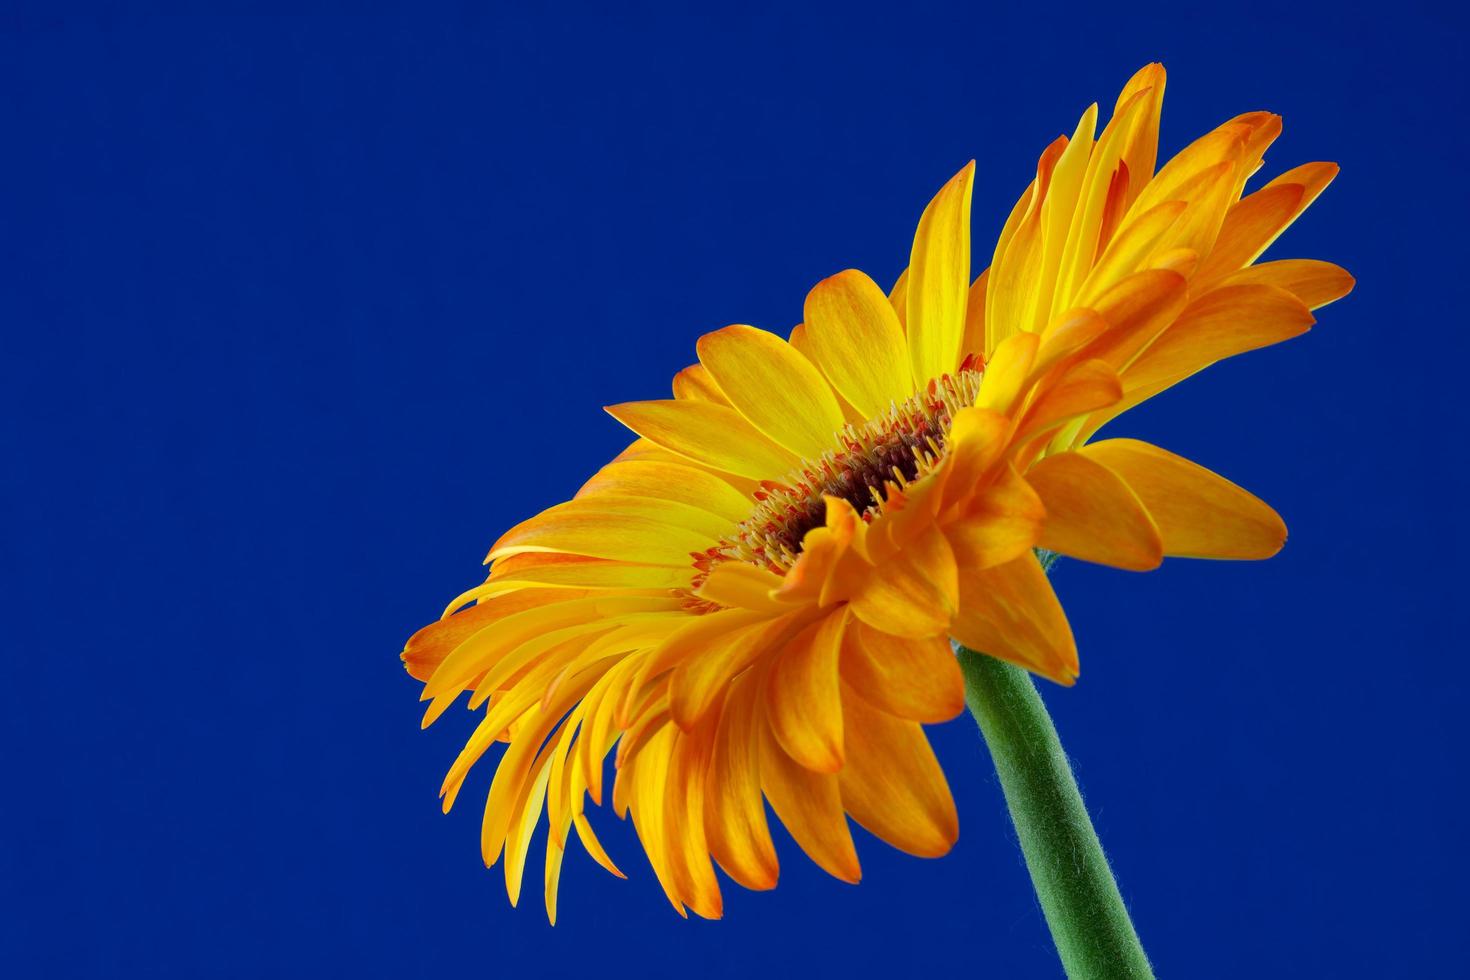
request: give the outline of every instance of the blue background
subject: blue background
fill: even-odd
[[[1344,174],[1271,254],[1338,260],[1361,282],[1306,338],[1221,366],[1132,415],[1121,428],[1213,466],[1278,506],[1293,531],[1285,552],[1267,564],[1170,563],[1148,576],[1064,563],[1055,577],[1082,645],[1083,681],[1045,692],[1160,976],[1443,976],[1460,962],[1466,876],[1463,708],[1467,671],[1455,561],[1465,543],[1464,309],[1450,301],[1466,269],[1466,52],[1458,16],[1403,1],[1362,14],[1349,6],[950,5],[789,12],[744,6],[702,16],[632,6],[620,12],[443,9],[204,16],[12,8],[0,17],[0,331],[4,533],[0,968],[10,975],[498,975],[619,977],[793,975],[1059,976],[987,757],[967,717],[934,730],[962,814],[962,840],[944,861],[911,859],[860,833],[861,887],[830,880],[782,838],[783,881],[773,894],[729,888],[724,922],[683,921],[673,915],[625,826],[603,813],[604,839],[633,880],[614,880],[577,852],[566,861],[559,927],[548,928],[535,887],[516,911],[476,852],[483,769],[456,813],[440,815],[435,791],[472,720],[460,711],[421,734],[416,690],[396,660],[403,639],[478,575],[484,548],[503,527],[563,497],[628,438],[600,405],[663,395],[699,333],[734,321],[789,329],[812,282],[849,265],[891,281],[928,195],[973,155],[976,238],[990,242],[1045,144],[1150,59],[1167,63],[1166,151],[1244,109],[1271,108],[1287,119],[1265,173],[1319,158],[1340,161]]]

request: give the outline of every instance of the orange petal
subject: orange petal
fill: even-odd
[[[898,849],[920,857],[938,857],[948,853],[959,836],[958,816],[945,776],[919,723],[899,719],[867,705],[861,697],[849,696],[842,699],[850,747],[849,761],[838,776],[843,806],[861,826]]]
[[[805,305],[805,317],[814,360],[834,386],[864,417],[874,417],[910,396],[915,389],[908,360],[903,330],[892,306],[878,285],[860,271],[848,270],[820,282],[808,294]]]
[[[1151,444],[1129,439],[1113,439],[1086,446],[1080,452],[1108,467],[1124,479],[1146,507],[1162,534],[1164,553],[1173,556],[1225,559],[1264,559],[1278,552],[1286,540],[1286,527],[1274,510],[1253,495],[1207,469]]]
[[[536,607],[578,598],[580,594],[561,589],[524,589],[487,600],[423,627],[409,638],[401,655],[409,674],[419,681],[427,681],[449,654],[476,633],[507,617]]]
[[[1249,285],[1273,286],[1290,292],[1312,311],[1346,296],[1354,287],[1356,281],[1350,273],[1335,264],[1315,260],[1289,259],[1258,264],[1234,273],[1221,281],[1220,286]]]
[[[812,860],[833,876],[850,883],[859,882],[861,875],[860,867],[844,813],[838,775],[816,772],[797,763],[781,747],[767,725],[758,723],[760,743],[760,776],[762,787],[777,815],[799,845]]]
[[[744,325],[733,325],[700,337],[697,346],[700,360],[712,375],[734,408],[758,430],[797,456],[815,458],[834,446],[833,436],[844,424],[843,415],[831,388],[810,361],[781,338],[769,332]]]
[[[668,451],[719,470],[758,480],[778,477],[798,466],[799,458],[762,434],[737,411],[723,406],[699,401],[659,400],[627,403],[608,407],[606,411],[630,429]]]
[[[840,609],[797,635],[777,656],[772,667],[767,688],[767,714],[774,734],[787,754],[804,766],[817,772],[837,772],[844,763],[842,709],[839,685],[839,658],[846,619],[846,611]]]
[[[913,242],[907,280],[907,336],[913,376],[920,385],[957,367],[964,328],[970,277],[970,218],[974,168],[972,160],[939,191],[923,212]]]
[[[841,667],[842,680],[871,704],[892,715],[917,722],[937,723],[949,720],[965,709],[963,677],[947,637],[941,635],[924,639],[909,639],[885,634],[858,622],[848,627],[844,640]]]
[[[957,585],[955,577],[955,558],[943,533],[931,526],[863,579],[850,601],[853,612],[860,620],[884,632],[904,637],[928,637],[944,633],[954,610]]]
[[[957,520],[945,525],[944,532],[956,549],[963,547],[973,566],[982,567],[1004,564],[1027,552],[1037,543],[1048,513],[1035,489],[1008,464],[999,477],[971,500]]]
[[[720,866],[738,883],[756,891],[775,887],[778,875],[778,863],[762,800],[758,724],[763,724],[755,710],[761,692],[759,678],[746,674],[733,683],[721,714],[714,750],[707,776],[705,830],[711,853]]]
[[[1178,319],[1125,371],[1124,380],[1129,390],[1171,385],[1218,361],[1251,350],[1262,348],[1305,333],[1315,321],[1306,306],[1290,292],[1270,286],[1239,285],[1218,288],[1194,300]]]
[[[1073,684],[1078,672],[1077,652],[1070,626],[1046,576],[1035,556],[1028,554],[1009,563],[991,568],[978,568],[962,550],[956,552],[960,570],[960,609],[950,628],[951,636],[965,647],[1008,661],[1066,686]]]
[[[1026,478],[1045,504],[1045,525],[1038,541],[1041,547],[1070,556],[1125,569],[1144,571],[1157,567],[1163,560],[1163,541],[1147,510],[1125,482],[1105,466],[1085,456],[1069,452],[1047,457],[1029,469]]]
[[[678,725],[687,730],[699,721],[723,692],[730,679],[749,666],[764,653],[783,644],[803,628],[813,616],[808,610],[799,609],[774,620],[763,620],[715,639],[704,649],[675,668],[669,680],[669,696],[672,715]]]

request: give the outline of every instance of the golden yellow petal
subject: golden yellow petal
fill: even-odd
[[[759,431],[798,457],[816,457],[833,445],[833,435],[845,422],[833,392],[818,370],[803,355],[777,335],[745,325],[733,325],[700,337],[697,345],[700,361],[709,371],[733,407]]]
[[[1279,515],[1263,501],[1210,470],[1150,444],[1130,439],[1114,439],[1088,445],[1079,452],[1119,474],[1144,504],[1161,533],[1165,555],[1221,559],[1264,559],[1277,553],[1286,540],[1286,528]]]
[[[757,480],[778,478],[798,466],[799,458],[761,433],[737,411],[721,405],[697,401],[658,400],[626,403],[609,407],[605,410],[628,428],[670,452],[716,469]]]
[[[1029,469],[1025,477],[1045,504],[1045,523],[1039,538],[1039,546],[1069,556],[1121,568],[1141,571],[1156,568],[1163,560],[1162,537],[1143,504],[1121,478],[1098,462],[1072,451],[1047,457]]]
[[[844,723],[849,735],[849,760],[838,775],[842,805],[861,826],[896,848],[919,857],[939,857],[949,852],[959,834],[958,816],[945,776],[920,725],[883,713],[849,692],[843,699]]]
[[[970,220],[974,165],[972,160],[940,190],[923,212],[913,242],[906,289],[908,345],[913,376],[919,384],[956,369],[965,326],[965,316],[970,279]]]
[[[792,640],[775,656],[766,690],[767,715],[774,735],[788,755],[807,768],[820,772],[835,772],[842,768],[844,759],[841,697],[839,687],[839,661],[847,615],[845,609],[838,609],[819,622],[809,626]]]
[[[806,328],[814,360],[839,393],[866,418],[873,417],[909,397],[915,390],[902,328],[890,302],[877,284],[858,270],[848,270],[822,281],[808,293],[805,305]]]
[[[892,636],[857,622],[850,625],[845,635],[841,663],[842,681],[869,703],[891,715],[917,722],[938,723],[949,720],[964,710],[964,681],[947,636],[914,639]]]

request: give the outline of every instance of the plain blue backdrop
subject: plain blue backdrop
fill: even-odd
[[[396,660],[403,639],[481,574],[479,559],[500,529],[567,495],[629,437],[599,407],[664,394],[699,333],[736,321],[788,330],[811,283],[849,265],[892,279],[923,204],[947,177],[977,156],[976,238],[991,242],[1044,145],[1151,59],[1167,63],[1166,152],[1240,111],[1269,107],[1287,120],[1265,174],[1318,158],[1341,162],[1343,175],[1271,254],[1337,260],[1360,282],[1304,339],[1218,367],[1134,414],[1119,428],[1205,462],[1277,505],[1293,534],[1279,558],[1259,564],[1173,562],[1146,576],[1064,562],[1055,577],[1082,646],[1082,682],[1045,693],[1160,976],[1444,977],[1463,964],[1466,653],[1456,559],[1466,544],[1465,314],[1454,300],[1466,270],[1466,46],[1460,16],[1406,1],[1364,12],[1335,5],[920,5],[792,11],[743,5],[718,11],[468,8],[197,14],[11,8],[0,16],[0,429],[5,678],[0,684],[0,971],[10,976],[508,975],[531,976],[1060,976],[986,754],[968,717],[933,732],[961,811],[962,839],[947,859],[923,862],[859,834],[866,879],[855,888],[826,877],[782,837],[782,884],[771,894],[729,888],[723,922],[680,921],[663,898],[628,828],[604,812],[599,827],[631,880],[617,881],[574,851],[563,875],[560,926],[548,927],[536,891],[516,911],[477,855],[479,770],[463,807],[442,817],[435,792],[472,721],[462,710],[421,734],[416,689]]]

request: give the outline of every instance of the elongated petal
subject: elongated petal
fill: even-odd
[[[777,815],[799,845],[815,863],[840,880],[855,883],[860,880],[861,870],[846,819],[837,775],[817,772],[800,765],[783,750],[768,726],[761,723],[760,779],[763,789]]]
[[[749,515],[754,502],[726,481],[705,470],[674,462],[634,460],[611,463],[600,470],[578,491],[578,497],[627,496],[670,500],[717,514],[726,521],[737,524]]]
[[[970,274],[970,217],[974,167],[973,160],[945,185],[925,209],[915,234],[907,280],[907,336],[913,376],[920,385],[956,368],[964,329]]]
[[[720,470],[757,480],[776,478],[795,468],[800,460],[788,450],[763,435],[738,412],[730,408],[702,401],[660,400],[624,403],[605,409],[617,420],[643,437],[673,453]]]
[[[784,340],[774,334],[748,326],[733,325],[701,337],[698,344],[699,357],[735,409],[757,429],[795,455],[812,459],[834,446],[834,434],[844,425],[843,415],[831,388],[812,364]]]
[[[856,622],[849,627],[844,639],[841,667],[841,679],[865,700],[888,714],[917,722],[937,723],[949,720],[965,709],[963,678],[947,636],[914,639],[892,636]]]
[[[1038,543],[1044,548],[1085,560],[1140,571],[1157,567],[1163,560],[1163,541],[1146,508],[1124,481],[1104,465],[1076,453],[1061,453],[1042,460],[1028,471],[1026,478],[1045,504],[1045,524]]]
[[[898,849],[919,857],[939,857],[949,852],[959,835],[958,815],[945,777],[919,723],[899,719],[867,705],[859,695],[843,698],[846,726],[850,734],[850,759],[838,776],[843,806],[860,825]]]
[[[1288,259],[1258,264],[1234,273],[1221,281],[1221,286],[1248,285],[1273,286],[1290,292],[1312,311],[1348,295],[1355,285],[1355,278],[1344,269],[1332,263],[1316,260]]]
[[[773,732],[787,754],[807,768],[821,772],[837,772],[844,763],[842,711],[839,683],[839,660],[846,619],[846,610],[838,610],[796,636],[776,657],[767,688],[767,712]]]
[[[1113,439],[1085,446],[1080,452],[1108,467],[1124,479],[1146,507],[1161,532],[1165,554],[1173,556],[1224,559],[1266,559],[1279,551],[1286,539],[1286,527],[1274,510],[1253,495],[1207,469],[1150,444],[1130,439]]]
[[[673,671],[669,684],[670,705],[674,720],[685,730],[693,727],[716,700],[729,680],[766,652],[785,643],[811,620],[811,615],[804,610],[798,610],[777,619],[759,622],[713,640],[708,647],[688,659]]]
[[[706,834],[713,857],[732,878],[747,888],[763,890],[775,887],[778,875],[778,860],[769,830],[761,791],[760,744],[761,733],[757,726],[763,724],[756,709],[761,693],[759,678],[746,675],[734,682],[724,704],[707,779],[707,803],[704,816]]]
[[[525,552],[555,552],[640,563],[670,565],[687,564],[689,554],[709,548],[729,526],[708,512],[666,501],[653,501],[640,498],[605,498],[601,500],[572,501],[546,511],[508,530],[492,547],[488,560]]]
[[[805,307],[807,330],[815,361],[835,387],[865,418],[877,416],[893,403],[905,400],[915,389],[906,350],[903,329],[886,295],[868,276],[856,270],[848,270],[820,282],[807,296]]]
[[[1193,301],[1176,322],[1165,331],[1125,372],[1125,384],[1129,390],[1172,384],[1220,360],[1286,340],[1306,332],[1315,321],[1305,305],[1291,293],[1277,287],[1258,285],[1239,285],[1219,288]]]
[[[1072,685],[1079,671],[1075,643],[1064,613],[1038,560],[1030,553],[1004,565],[980,569],[963,550],[958,550],[960,593],[960,610],[950,628],[952,637],[968,648],[1003,659],[1064,685]]]

